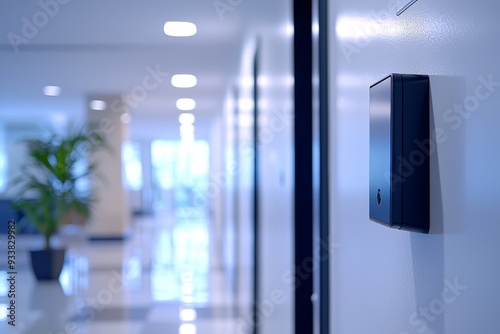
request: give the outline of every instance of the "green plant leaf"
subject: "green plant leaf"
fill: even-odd
[[[76,186],[80,179],[96,177],[96,162],[88,162],[91,154],[107,147],[104,136],[93,127],[87,125],[78,129],[69,127],[65,134],[61,135],[53,131],[43,138],[27,139],[23,141],[28,149],[28,155],[20,170],[22,174],[9,182],[9,188],[14,188],[17,193],[17,198],[13,205],[18,209],[24,211],[26,217],[45,237],[47,249],[49,245],[50,236],[57,231],[62,221],[71,209],[86,219],[90,217],[92,205],[96,199],[92,192],[79,192]]]

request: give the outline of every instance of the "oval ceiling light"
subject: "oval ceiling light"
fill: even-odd
[[[187,37],[195,35],[197,32],[197,28],[195,24],[190,22],[176,21],[167,21],[164,25],[164,33],[169,36],[178,37]]]
[[[181,98],[176,101],[176,107],[180,110],[188,111],[191,110],[195,109],[196,105],[196,101],[190,98]]]
[[[43,91],[44,95],[49,96],[59,96],[61,92],[61,88],[58,86],[45,86],[43,89]]]
[[[179,334],[195,334],[197,333],[197,329],[196,325],[187,323],[188,324],[184,324],[180,325],[179,330]]]
[[[183,113],[179,115],[178,119],[180,124],[194,124],[195,122],[195,116],[191,113]]]
[[[180,88],[191,88],[197,85],[197,77],[193,75],[189,74],[177,74],[172,76],[171,80],[171,84],[175,87]]]
[[[107,106],[106,102],[101,100],[93,100],[91,101],[90,102],[90,107],[92,110],[101,111],[105,110]]]

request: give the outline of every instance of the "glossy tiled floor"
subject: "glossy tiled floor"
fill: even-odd
[[[88,242],[84,238],[72,237],[71,246],[66,255],[66,262],[59,282],[37,282],[32,274],[28,257],[28,250],[40,245],[41,239],[31,236],[17,236],[16,327],[9,326],[6,310],[9,301],[7,279],[5,235],[1,236],[0,265],[0,333],[72,334],[101,333],[146,334],[163,333],[171,334],[237,333],[237,326],[239,310],[233,292],[235,275],[222,262],[222,251],[214,240],[217,236],[207,219],[188,217],[157,216],[137,219],[132,223],[132,232],[126,241]]]

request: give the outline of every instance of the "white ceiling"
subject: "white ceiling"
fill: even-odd
[[[158,88],[149,91],[146,99],[132,110],[133,120],[177,119],[179,112],[175,106],[176,99],[182,97],[192,97],[198,102],[194,113],[201,119],[221,112],[227,88],[236,77],[240,66],[242,43],[248,23],[258,24],[269,8],[261,11],[249,1],[221,0],[235,5],[220,18],[211,0],[59,0],[62,4],[55,0],[1,0],[0,5],[0,119],[5,121],[46,119],[50,117],[72,117],[85,114],[85,101],[89,95],[105,96],[128,94],[148,76],[148,67],[168,74]],[[24,20],[44,19],[40,3],[57,4],[57,13],[48,19],[16,52],[9,41],[9,32],[23,37]],[[191,21],[198,26],[198,34],[189,38],[168,37],[163,32],[163,26],[166,20]],[[198,84],[195,88],[183,89],[171,87],[170,76],[177,73],[190,73],[198,76]],[[56,98],[42,95],[42,88],[46,85],[57,85],[62,87],[62,94]]]

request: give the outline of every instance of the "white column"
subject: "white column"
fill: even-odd
[[[152,212],[152,174],[151,151],[151,141],[142,140],[141,143],[141,158],[143,174],[143,179],[142,202],[142,208],[145,212],[150,213]]]
[[[97,124],[97,129],[105,138],[109,149],[99,151],[91,158],[98,163],[96,172],[99,178],[93,182],[93,185],[97,199],[93,209],[89,227],[89,235],[93,238],[121,238],[125,236],[129,226],[130,216],[130,212],[125,185],[125,176],[122,163],[122,145],[128,136],[128,126],[121,119],[123,108],[115,108],[116,105],[126,105],[120,101],[120,97],[113,96],[103,97],[89,97],[87,101],[87,113],[89,123]],[[95,99],[105,101],[106,105],[105,110],[91,110],[89,103]]]

